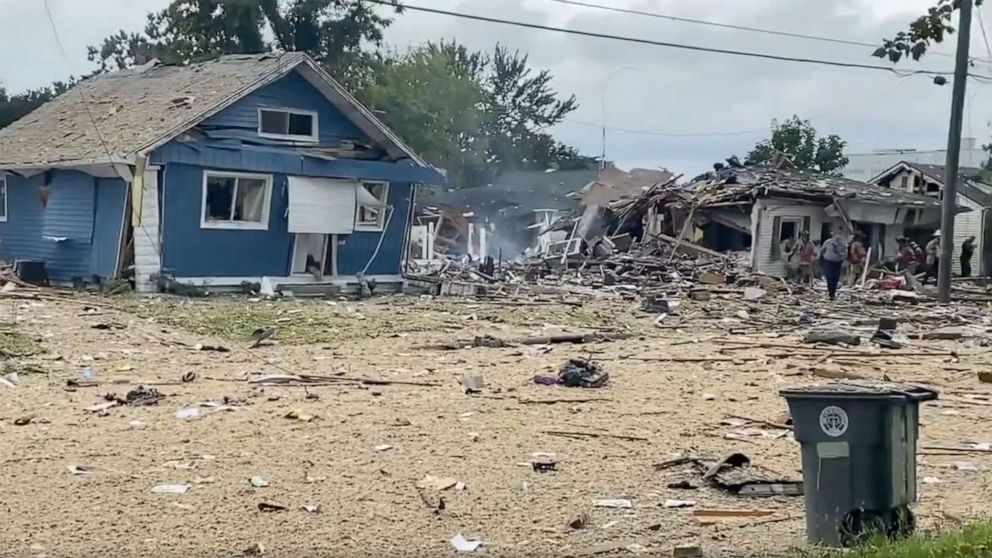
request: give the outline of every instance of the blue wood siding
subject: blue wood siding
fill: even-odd
[[[172,163],[163,170],[163,265],[178,277],[251,277],[270,276],[281,277],[290,275],[294,235],[288,232],[288,218],[287,172],[274,172],[268,230],[201,229],[203,172],[212,168]],[[378,255],[368,274],[399,274],[412,189],[411,183],[390,183],[389,201],[394,207],[394,212]],[[373,254],[381,232],[357,232],[338,237],[338,271],[340,275],[352,275],[362,270]]]
[[[206,130],[214,137],[228,137],[246,139],[263,143],[280,143],[279,140],[265,139],[258,136],[258,107],[283,108],[290,108],[317,112],[319,143],[326,146],[339,146],[342,140],[370,141],[367,136],[329,101],[324,97],[322,93],[301,75],[295,71],[285,77],[248,95],[223,111],[201,123],[200,128]]]
[[[119,179],[99,180],[82,172],[74,171],[53,171],[48,193],[48,205],[42,206],[43,175],[28,177],[7,176],[8,220],[0,225],[0,255],[8,262],[28,259],[45,261],[49,276],[54,281],[68,281],[78,277],[86,278],[94,274],[107,278],[114,276],[120,233],[114,237],[112,244],[107,244],[108,228],[120,228],[120,215],[116,218],[117,224],[101,223],[97,226],[98,207],[124,206],[125,184]],[[98,204],[98,198],[105,192],[106,199]],[[100,243],[99,250],[94,249],[96,241]]]
[[[93,230],[93,248],[91,262],[91,274],[106,278],[116,276],[117,267],[121,241],[121,234],[128,200],[126,183],[120,179],[98,178],[96,182],[96,215]]]

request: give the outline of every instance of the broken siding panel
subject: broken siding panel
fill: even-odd
[[[344,140],[356,140],[369,143],[369,138],[328,100],[324,97],[322,93],[296,71],[285,77],[250,94],[200,125],[204,128],[220,128],[218,135],[252,140],[257,143],[283,144],[292,142],[258,137],[258,107],[287,108],[316,112],[318,116],[319,145],[337,147]]]
[[[127,209],[127,184],[121,179],[107,179],[101,178],[96,180],[96,214],[93,232],[93,247],[91,259],[91,274],[104,278],[112,278],[116,276],[124,214]]]
[[[759,217],[758,235],[754,238],[752,259],[754,267],[754,271],[774,276],[786,276],[786,263],[784,259],[774,259],[772,248],[774,244],[774,223],[776,218],[783,219],[797,219],[804,223],[806,218],[809,218],[811,240],[819,240],[820,229],[823,222],[829,220],[821,206],[798,204],[786,201],[770,200],[758,200],[754,206]]]
[[[92,236],[94,217],[95,179],[83,173],[72,171],[54,171],[48,191],[48,206],[41,205],[43,176],[39,175],[29,178],[8,176],[8,222],[0,224],[0,251],[4,260],[11,262],[18,260],[45,260],[48,275],[53,281],[66,282],[76,278],[88,277],[91,273]],[[45,236],[67,237],[65,241],[55,241]]]
[[[414,166],[404,162],[393,163],[389,162],[339,159],[331,160],[305,156],[299,152],[285,148],[263,147],[222,148],[198,142],[186,142],[172,141],[154,152],[152,159],[153,164],[178,163],[228,171],[246,171],[258,173],[280,173],[303,176],[373,180],[402,183],[412,182],[436,185],[444,184],[444,178],[434,169]]]

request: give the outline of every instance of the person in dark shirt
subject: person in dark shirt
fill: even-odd
[[[971,260],[974,253],[976,236],[970,236],[962,242],[960,257],[960,265],[962,277],[970,277],[972,273]]]

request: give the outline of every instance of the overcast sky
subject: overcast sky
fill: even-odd
[[[926,76],[901,78],[891,73],[737,57],[559,34],[409,11],[399,16],[385,37],[397,49],[440,38],[456,39],[472,48],[490,50],[498,43],[529,53],[533,67],[551,69],[559,93],[576,95],[581,107],[552,132],[560,139],[593,156],[602,151],[600,125],[607,123],[607,155],[623,166],[664,167],[689,174],[705,171],[713,162],[735,153],[743,155],[756,141],[766,136],[772,118],[809,117],[822,133],[837,133],[847,140],[849,153],[896,147],[937,148],[945,143],[951,86],[937,87]],[[169,0],[48,0],[69,61],[62,59],[41,0],[0,0],[0,17],[6,25],[0,35],[0,82],[14,92],[92,70],[85,47],[120,29],[141,30],[147,11],[165,7]],[[547,0],[405,0],[408,4],[659,41],[869,64],[884,64],[869,56],[872,49],[711,27],[564,5]],[[937,0],[587,0],[595,3],[712,21],[871,42],[902,29]],[[988,140],[992,115],[992,85],[971,81],[964,134]],[[933,55],[917,65],[901,63],[898,68],[952,70],[953,58]],[[976,22],[972,48],[975,56],[989,57]],[[971,71],[992,76],[992,65],[979,63]],[[954,45],[946,43],[937,50],[951,52]]]

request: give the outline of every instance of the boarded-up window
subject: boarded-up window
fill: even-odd
[[[290,176],[288,180],[289,200],[289,216],[288,231],[292,233],[349,234],[354,231],[354,217],[356,205],[356,182],[353,181]]]

